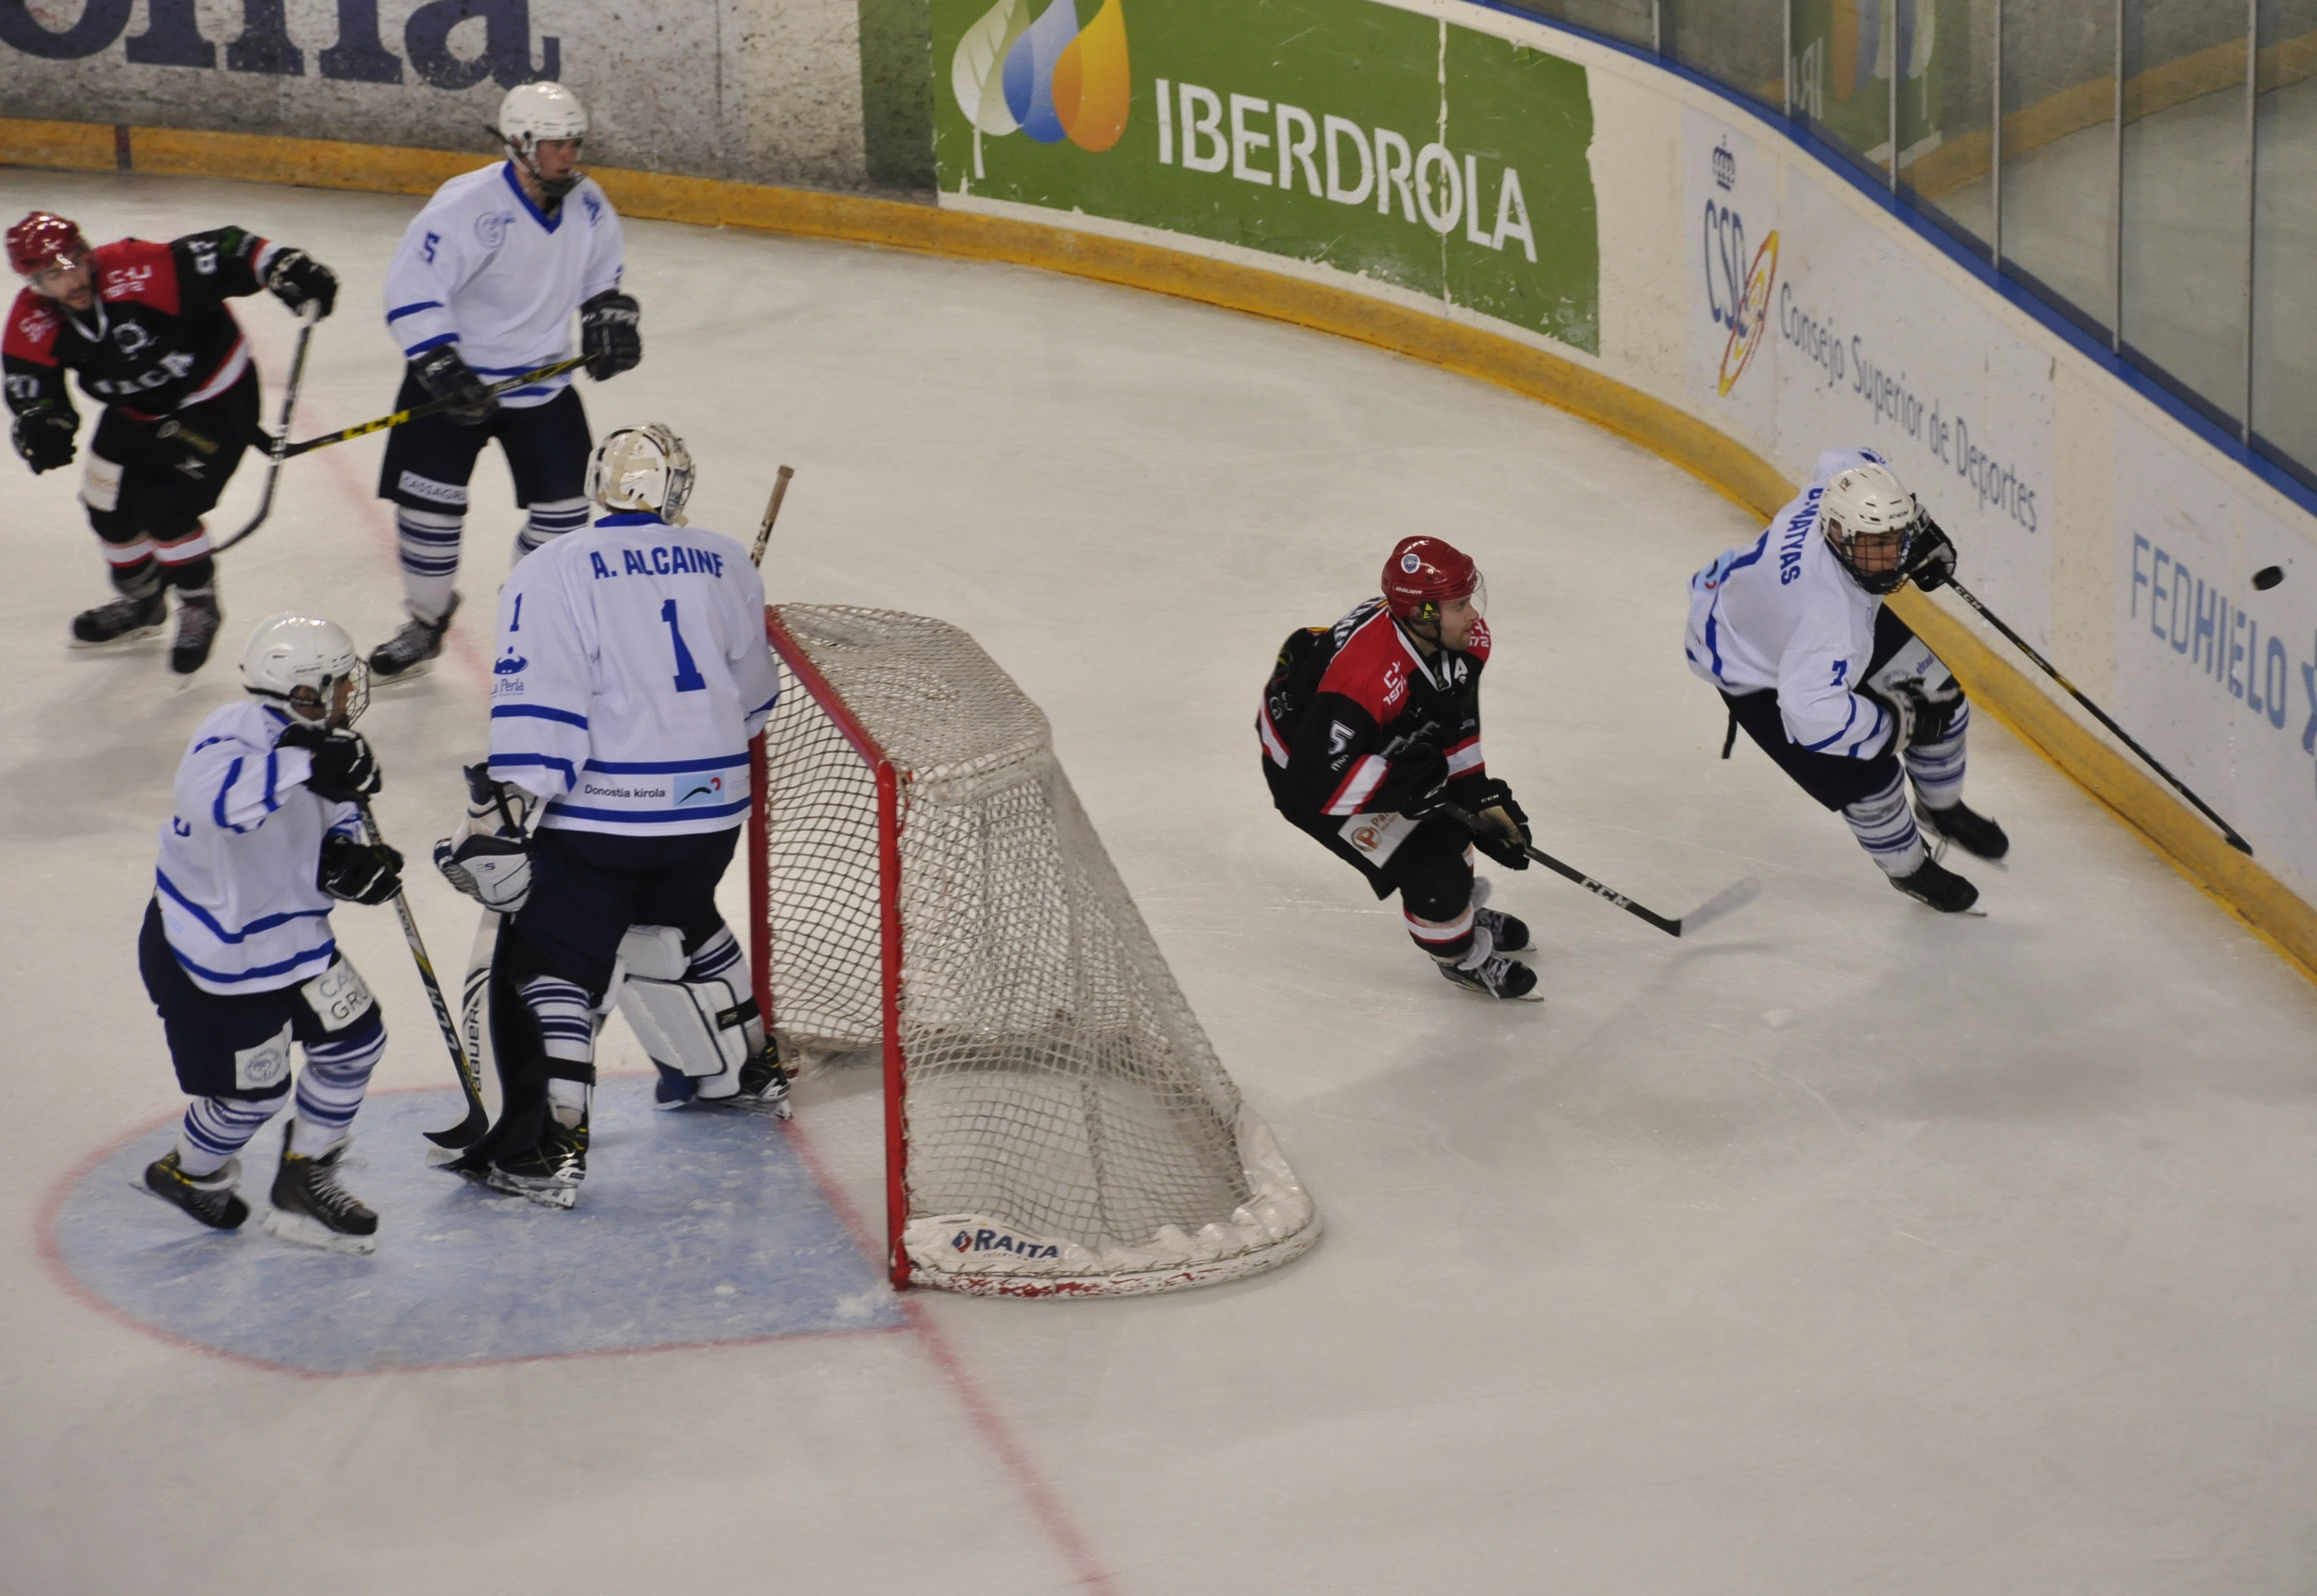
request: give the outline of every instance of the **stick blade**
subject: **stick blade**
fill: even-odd
[[[1677,935],[1687,936],[1713,922],[1737,911],[1754,901],[1761,892],[1761,884],[1758,879],[1749,876],[1735,883],[1679,919]]]
[[[466,1117],[460,1125],[445,1130],[425,1132],[426,1139],[439,1146],[451,1149],[463,1149],[479,1141],[489,1128],[490,1119],[488,1113],[479,1101],[470,1106]]]

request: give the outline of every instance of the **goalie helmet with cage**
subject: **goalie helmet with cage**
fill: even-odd
[[[1469,599],[1477,613],[1485,614],[1486,585],[1473,560],[1441,538],[1421,535],[1406,537],[1393,547],[1382,574],[1382,592],[1391,614],[1400,621],[1418,624],[1437,624],[1443,604]]]
[[[499,112],[499,130],[512,157],[549,195],[560,199],[577,186],[583,175],[576,169],[567,177],[552,179],[543,176],[537,166],[537,147],[541,141],[584,141],[589,131],[589,117],[578,95],[559,82],[544,81],[521,85],[505,94]]]
[[[368,672],[349,633],[332,621],[285,611],[267,617],[254,629],[246,644],[241,667],[247,692],[285,703],[300,711],[323,710],[327,716],[334,711],[335,689],[341,681],[349,684],[345,708],[334,718],[335,725],[350,725],[362,714],[369,701]]]
[[[684,442],[663,424],[649,423],[640,427],[622,428],[608,435],[591,457],[586,484],[587,497],[609,512],[653,514],[672,525],[685,525],[683,510],[694,483],[694,467]]]
[[[1820,501],[1822,533],[1845,569],[1864,591],[1879,596],[1894,592],[1906,579],[1909,562],[1925,521],[1917,498],[1889,467],[1871,461],[1843,469],[1829,482]]]

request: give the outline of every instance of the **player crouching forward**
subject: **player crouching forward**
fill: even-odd
[[[1908,580],[1928,592],[1955,571],[1955,550],[1882,458],[1867,451],[1832,451],[1821,456],[1812,486],[1783,509],[1753,545],[1727,551],[1693,578],[1686,653],[1692,670],[1721,689],[1732,720],[1817,802],[1843,814],[1858,841],[1899,890],[1946,913],[1966,911],[1977,901],[1977,888],[1928,856],[1916,821],[1979,857],[1999,861],[2010,846],[2002,828],[1962,802],[1969,707],[1949,671],[1883,602]],[[1917,797],[1911,818],[1903,792],[1901,761]]]
[[[1532,999],[1537,977],[1527,966],[1503,955],[1530,947],[1529,928],[1519,919],[1487,908],[1489,883],[1472,874],[1472,845],[1511,870],[1526,869],[1526,819],[1506,785],[1486,776],[1480,735],[1479,680],[1492,645],[1482,614],[1486,593],[1472,560],[1440,539],[1411,536],[1396,545],[1382,572],[1383,596],[1367,600],[1330,628],[1301,629],[1284,644],[1258,714],[1266,781],[1282,815],[1360,869],[1379,899],[1399,892],[1409,933],[1452,983],[1495,999]],[[1451,802],[1483,821],[1477,832],[1436,810]]]
[[[387,1037],[379,1009],[356,969],[337,951],[329,918],[334,899],[376,905],[394,896],[401,861],[392,849],[362,840],[356,801],[380,790],[380,771],[366,741],[349,728],[367,703],[366,676],[349,634],[330,622],[284,613],[259,623],[244,651],[245,686],[259,700],[220,707],[201,723],[174,780],[175,815],[161,829],[157,888],[139,937],[140,973],[162,1019],[181,1088],[192,1098],[175,1147],[146,1169],[145,1186],[209,1226],[237,1229],[250,1211],[235,1189],[240,1151],[291,1096],[291,1044],[306,1051],[265,1226],[281,1238],[344,1251],[371,1251],[377,1215],[336,1184],[337,1165]]]
[[[453,1167],[490,1186],[551,1206],[570,1206],[585,1173],[595,1036],[613,992],[662,1075],[661,1099],[785,1111],[786,1077],[772,1059],[738,946],[713,899],[750,806],[748,743],[774,707],[778,680],[765,640],[762,582],[738,542],[683,524],[693,467],[681,440],[657,424],[610,434],[589,462],[588,494],[607,513],[588,528],[555,538],[515,568],[501,593],[488,767],[470,777],[481,790],[466,825],[435,851],[445,875],[492,909],[512,915],[493,964],[493,1035],[507,1103],[499,1125]],[[543,802],[536,833],[525,842],[519,815]]]

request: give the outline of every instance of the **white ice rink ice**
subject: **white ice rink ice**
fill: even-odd
[[[5,1066],[0,1090],[0,1593],[147,1590],[986,1592],[2291,1592],[2317,1586],[2316,991],[1987,716],[1975,721],[1969,796],[2016,839],[2008,871],[1967,863],[1990,917],[1945,919],[1892,892],[1847,835],[1748,746],[1719,763],[1722,708],[1680,658],[1687,573],[1757,528],[1692,478],[1563,414],[1364,347],[1209,309],[1015,269],[645,222],[628,229],[646,363],[585,397],[595,426],[666,420],[702,462],[694,523],[746,534],[782,461],[800,468],[765,572],[774,596],[912,610],[964,625],[1051,715],[1061,759],[1223,1061],[1318,1199],[1328,1238],[1283,1271],[1180,1296],[1083,1303],[868,1298],[860,1325],[673,1349],[345,1374],[282,1372],[165,1340],[97,1305],[48,1242],[80,1178],[181,1105],[132,953],[174,765],[200,716],[233,696],[239,638],[273,608],[317,607],[374,645],[399,622],[399,582],[371,438],[291,463],[271,525],[222,563],[227,647],[182,691],[160,653],[68,655],[68,617],[106,592],[71,473],[0,469],[10,580],[0,595]],[[1353,874],[1270,811],[1250,718],[1278,639],[1372,593],[1383,551],[1415,530],[1451,536],[1487,570],[1497,641],[1484,705],[1491,770],[1515,784],[1547,847],[1668,914],[1749,874],[1764,896],[1694,943],[1667,938],[1540,870],[1498,876],[1498,901],[1535,928],[1543,1004],[1491,1008],[1449,990]],[[100,239],[240,222],[309,250],[346,279],[309,365],[300,436],[382,412],[398,372],[378,314],[382,266],[416,200],[20,171],[0,175],[0,209],[58,208]],[[462,584],[471,606],[434,675],[378,695],[366,722],[389,776],[378,806],[438,961],[456,964],[473,920],[422,860],[482,747],[488,644],[479,623],[518,522],[496,452],[479,472]],[[449,1072],[391,913],[348,907],[335,919],[394,1033],[378,1089],[444,1089]],[[798,1156],[872,1220],[878,1173],[872,1084],[825,1077],[799,1088]],[[386,1096],[365,1113],[353,1190],[382,1194],[380,1262],[432,1258],[406,1201],[424,1145]],[[243,314],[271,383],[293,324],[264,299]],[[361,1312],[364,1261],[299,1252],[343,1292],[332,1313]],[[192,1298],[210,1282],[189,1221],[182,1268],[155,1280]],[[258,491],[251,463],[213,524],[237,525]],[[617,1021],[609,1066],[643,1068]]]

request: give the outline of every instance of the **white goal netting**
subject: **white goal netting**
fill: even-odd
[[[1314,1206],[1218,1062],[1052,754],[1046,718],[969,635],[945,623],[892,612],[792,604],[772,612],[783,697],[765,731],[767,776],[760,794],[765,870],[758,927],[769,947],[770,1016],[787,1050],[820,1056],[876,1052],[887,1064],[896,1278],[962,1289],[1024,1295],[1157,1290],[1232,1278],[1284,1262],[1317,1240]],[[898,931],[899,969],[884,955]]]

